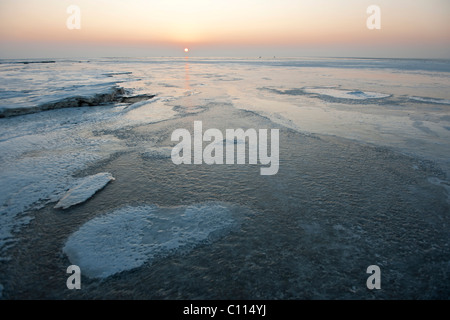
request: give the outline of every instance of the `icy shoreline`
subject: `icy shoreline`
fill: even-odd
[[[117,103],[134,103],[155,97],[156,96],[147,94],[132,96],[126,96],[127,92],[121,87],[115,86],[105,90],[105,92],[97,93],[85,96],[74,96],[50,102],[40,104],[36,106],[22,107],[0,107],[0,118],[4,118],[23,115],[45,111],[66,108],[101,106],[101,105]]]
[[[124,116],[131,110],[139,111],[140,107],[125,108],[124,103],[130,104],[134,101],[137,106],[145,100],[144,108],[153,103],[149,94],[141,94],[122,98],[123,104],[104,106],[93,106],[85,111],[80,108],[67,108],[1,119],[0,144],[1,151],[0,160],[0,260],[8,260],[7,250],[17,241],[14,233],[18,232],[34,218],[26,213],[41,208],[50,203],[56,203],[62,198],[70,186],[75,186],[79,181],[74,174],[102,160],[107,159],[116,153],[127,149],[125,142],[110,134],[94,134],[99,130],[117,130],[124,127],[153,122],[151,117],[137,121]],[[81,190],[80,195],[86,198],[99,187],[95,181],[89,181],[87,190]],[[65,207],[82,199],[67,197],[67,203],[63,202],[59,204]],[[111,177],[105,174],[101,182],[106,183]],[[158,114],[163,113],[157,109],[164,107],[152,107]]]

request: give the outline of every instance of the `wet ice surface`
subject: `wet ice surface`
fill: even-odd
[[[393,62],[346,60],[342,68],[333,68],[333,60],[310,61],[284,60],[275,61],[191,59],[141,60],[104,60],[65,66],[91,87],[111,81],[133,95],[158,95],[140,102],[55,110],[0,120],[0,280],[5,298],[230,298],[300,299],[305,298],[449,298],[449,215],[448,190],[450,123],[448,100],[449,77],[443,61],[431,62],[431,70],[417,62],[398,61],[399,68],[392,70]],[[195,120],[203,120],[203,129],[280,128],[280,170],[275,176],[261,177],[258,165],[175,166],[171,161],[171,133],[179,127],[192,131]],[[79,178],[109,172],[117,179],[85,202],[62,211],[52,207]],[[218,219],[218,212],[231,217],[225,209],[205,214],[206,230],[227,230],[228,222],[239,221],[241,225],[207,242],[207,232],[193,232],[204,217],[199,215],[182,224],[176,208],[211,208],[206,204],[218,202],[235,205],[232,218]],[[40,85],[67,84],[42,80],[55,72],[45,64],[28,73],[17,66],[0,66],[3,78],[25,75]],[[65,291],[66,269],[73,260],[84,265],[83,290],[78,292]],[[382,290],[374,293],[365,287],[367,266],[378,264],[382,271]],[[163,250],[164,243],[183,238],[190,250]],[[153,214],[158,222],[166,238],[139,222],[150,221]],[[134,229],[152,238],[154,251],[150,250],[150,243],[132,237]],[[111,231],[109,241],[92,240],[96,230]],[[33,93],[21,93],[20,103],[34,102]],[[1,102],[13,98],[14,92],[1,91]],[[221,145],[240,145],[240,141],[225,141]],[[99,260],[92,259],[87,255],[97,251]],[[100,283],[96,276],[110,275]],[[108,244],[111,250],[99,253]],[[18,90],[12,83],[8,90]],[[72,250],[64,250],[69,242]]]

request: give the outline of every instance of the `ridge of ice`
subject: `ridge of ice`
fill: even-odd
[[[87,106],[93,106],[120,101],[121,97],[125,94],[124,88],[119,87],[114,83],[108,83],[106,84],[101,84],[93,85],[88,88],[80,89],[78,93],[74,95],[73,92],[68,92],[40,97],[30,101],[25,104],[21,103],[11,103],[7,105],[2,105],[0,109],[0,117],[8,117],[28,114],[57,109]]]
[[[66,209],[72,206],[86,201],[92,197],[95,193],[106,186],[111,180],[115,180],[111,173],[99,173],[97,174],[81,178],[73,188],[69,189],[65,195],[61,198],[54,208],[59,208]]]
[[[138,104],[140,102],[145,102],[150,100],[156,96],[152,94],[126,95],[127,93],[125,89],[113,83],[107,83],[109,84],[93,85],[89,88],[79,89],[81,91],[76,94],[69,92],[42,97],[34,101],[30,101],[24,105],[20,103],[11,103],[15,101],[10,99],[10,104],[4,105],[0,105],[0,117],[8,117],[28,114],[57,109],[90,106],[97,106],[112,103]]]
[[[79,230],[70,235],[65,244],[63,251],[72,263],[78,265],[86,276],[92,278],[105,278],[117,273],[139,267],[147,262],[151,262],[159,258],[163,258],[179,250],[188,251],[204,241],[215,240],[223,236],[233,227],[238,225],[233,213],[232,205],[216,202],[166,208],[153,205],[148,205],[133,207],[123,207],[101,216],[96,217],[82,225]]]

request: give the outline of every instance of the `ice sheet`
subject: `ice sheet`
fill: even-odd
[[[30,107],[42,98],[48,103],[55,98],[74,97],[100,93],[116,84],[135,95],[147,95],[145,100],[134,104],[85,108],[69,108],[4,119],[0,119],[0,237],[0,259],[5,258],[4,251],[15,239],[12,235],[31,219],[26,212],[58,200],[74,182],[73,174],[117,152],[130,150],[130,146],[145,157],[168,157],[168,150],[158,150],[159,145],[143,145],[128,133],[133,126],[148,124],[199,113],[208,108],[208,104],[231,106],[262,115],[269,121],[303,133],[329,134],[366,143],[391,147],[411,155],[435,161],[440,165],[449,164],[450,119],[447,108],[450,66],[447,61],[437,61],[373,59],[229,59],[192,58],[188,59],[167,58],[163,59],[113,59],[83,61],[58,61],[51,63],[1,62],[0,67],[0,107],[9,105]],[[227,128],[236,128],[233,119],[226,119]],[[280,94],[287,89],[300,94]],[[410,97],[417,98],[420,103],[413,103]],[[276,88],[279,93],[263,88]],[[146,99],[156,93],[158,98]],[[168,126],[167,135],[174,128]],[[304,90],[317,90],[307,94]],[[192,124],[190,119],[185,128]],[[195,95],[185,95],[195,91]]]
[[[147,262],[151,262],[167,256],[177,250],[188,250],[205,241],[218,239],[233,227],[237,226],[237,220],[233,219],[232,210],[227,204],[219,203],[206,203],[180,207],[166,208],[150,205],[135,207],[125,207],[95,218],[86,223],[68,238],[63,250],[73,264],[77,265],[82,269],[82,274],[91,278],[104,278],[120,272],[136,268]]]

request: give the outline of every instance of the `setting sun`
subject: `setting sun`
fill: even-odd
[[[186,52],[189,52],[189,50],[190,49],[186,48],[185,47],[184,52],[188,53]]]

